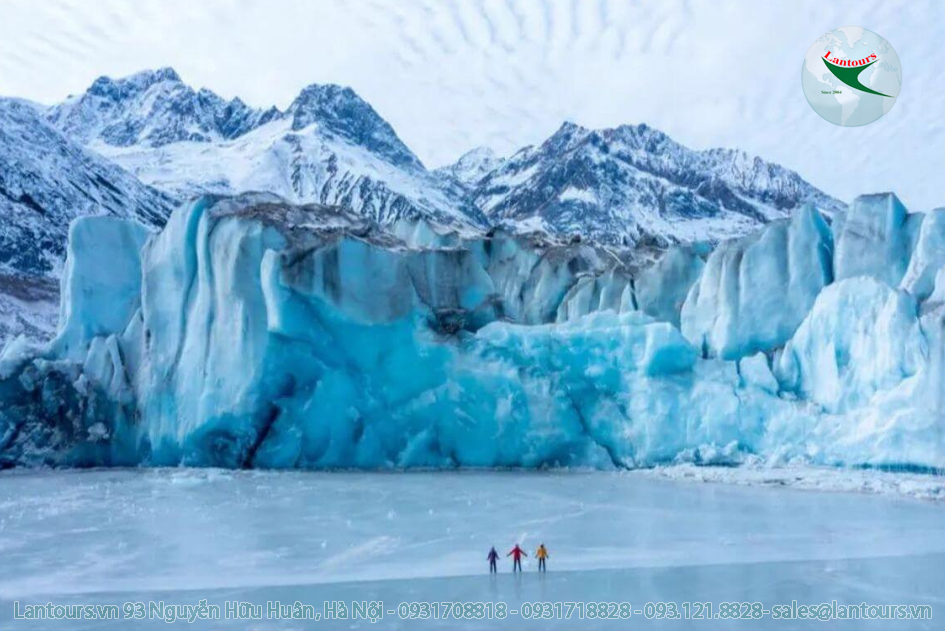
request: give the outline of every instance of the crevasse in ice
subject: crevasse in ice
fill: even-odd
[[[132,223],[118,219],[82,218],[72,226],[59,336],[42,350],[12,343],[0,357],[0,464],[249,466],[274,468],[516,466],[629,467],[681,460],[733,463],[749,458],[845,465],[943,467],[943,288],[939,215],[907,215],[893,195],[859,197],[844,220],[831,226],[810,206],[748,238],[723,244],[707,255],[697,248],[673,247],[653,266],[637,270],[598,246],[503,234],[472,235],[406,222],[385,229],[331,207],[291,206],[268,194],[234,198],[203,198],[176,211],[161,234],[149,235]]]

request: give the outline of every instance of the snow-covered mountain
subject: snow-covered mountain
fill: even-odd
[[[184,141],[208,142],[235,138],[280,115],[275,108],[265,111],[255,110],[236,98],[228,102],[209,90],[195,91],[183,83],[172,68],[163,68],[155,71],[144,71],[122,79],[99,77],[84,94],[69,97],[66,101],[49,109],[46,117],[55,127],[83,143],[99,141],[111,146],[123,147],[134,145],[157,147]]]
[[[237,98],[227,102],[207,89],[196,91],[184,84],[173,70],[168,68],[114,80],[102,76],[86,92],[50,109],[46,117],[54,126],[136,174],[141,180],[181,199],[206,193],[229,194],[253,190],[271,192],[298,203],[314,202],[345,207],[384,223],[421,217],[447,223],[483,228],[486,218],[457,193],[458,189],[429,173],[383,118],[351,89],[333,85],[310,85],[303,90],[284,113],[274,108],[253,111]]]
[[[484,211],[492,222],[524,224],[559,235],[579,235],[600,242],[622,245],[723,240],[752,232],[771,220],[787,217],[796,208],[809,202],[830,215],[846,206],[805,182],[797,173],[738,151],[721,149],[695,151],[682,146],[661,132],[645,125],[590,130],[567,122],[540,146],[524,148],[474,183],[472,201]]]
[[[785,217],[802,204],[811,202],[829,215],[846,207],[786,169],[733,150],[692,151],[646,125],[590,130],[567,123],[540,146],[524,148],[508,159],[499,158],[486,148],[473,149],[452,165],[429,172],[397,135],[391,126],[351,89],[332,85],[307,86],[284,112],[274,108],[253,110],[238,99],[226,101],[208,90],[192,90],[169,68],[118,79],[100,78],[83,94],[51,108],[46,115],[53,125],[136,174],[143,181],[181,199],[204,193],[231,194],[252,190],[272,192],[295,203],[340,205],[383,223],[420,218],[477,228],[499,223],[517,231],[542,230],[565,239],[577,235],[613,245],[630,246],[720,240],[749,233],[771,220]]]
[[[169,196],[146,185],[116,165],[64,136],[45,121],[40,106],[19,100],[0,98],[0,216],[4,217],[0,230],[0,343],[12,335],[25,332],[32,338],[51,333],[56,323],[57,283],[65,257],[65,250],[70,222],[77,217],[102,214],[133,218],[152,226],[162,226],[175,203]]]
[[[479,147],[469,151],[459,158],[454,164],[442,167],[436,170],[439,175],[453,178],[462,185],[468,187],[474,187],[481,179],[501,166],[505,159],[497,156],[492,149],[485,147]]]

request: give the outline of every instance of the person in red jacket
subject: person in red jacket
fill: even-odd
[[[487,560],[489,561],[490,569],[490,573],[497,573],[497,569],[496,565],[498,556],[497,552],[493,546],[490,550],[487,556]]]
[[[521,548],[517,543],[514,547],[506,556],[513,556],[513,573],[517,569],[520,573],[522,571],[521,564],[521,556],[528,556]]]

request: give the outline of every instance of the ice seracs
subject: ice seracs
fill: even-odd
[[[832,282],[833,236],[822,215],[811,206],[804,206],[789,220],[776,221],[752,235],[722,244],[711,253],[698,280],[689,291],[681,311],[681,327],[684,334],[705,355],[733,359],[783,345],[794,333],[824,287]]]
[[[711,250],[707,247],[691,246],[672,246],[652,265],[644,268],[635,277],[634,291],[635,299],[639,309],[659,320],[670,322],[679,327],[682,308],[693,284],[699,280],[705,265],[704,257]]]
[[[936,275],[945,265],[945,209],[940,208],[929,212],[922,216],[922,222],[914,249],[907,268],[900,284],[901,288],[916,297],[919,301],[923,301],[933,293]]]
[[[53,344],[57,354],[73,359],[83,358],[91,340],[122,333],[133,315],[140,308],[142,275],[140,253],[149,233],[141,224],[107,216],[93,216],[78,218],[71,226],[69,234],[69,247],[61,290],[61,307],[59,332]]]
[[[843,412],[853,408],[866,406],[877,392],[891,389],[916,374],[927,361],[929,345],[920,330],[916,301],[909,294],[897,290],[872,277],[862,276],[841,280],[822,291],[801,325],[780,354],[776,372],[782,386],[818,403],[830,412]]]
[[[857,198],[849,209],[839,229],[836,239],[835,262],[835,275],[838,280],[863,275],[870,275],[882,280],[891,286],[899,286],[908,265],[922,215],[908,215],[906,209],[894,194],[879,195],[864,195]]]
[[[409,245],[390,228],[340,208],[290,204],[269,194],[205,198],[179,208],[160,234],[147,235],[127,220],[88,218],[74,224],[67,268],[63,329],[55,342],[40,350],[14,345],[0,359],[0,464],[94,465],[134,464],[296,468],[364,467],[551,466],[635,467],[669,462],[738,463],[749,457],[774,462],[802,460],[823,464],[941,468],[945,463],[941,426],[942,316],[931,300],[923,313],[913,295],[870,275],[833,281],[831,227],[809,207],[754,237],[723,245],[702,267],[699,250],[675,249],[659,267],[642,272],[598,246],[504,233],[468,236],[427,231],[424,245]],[[107,243],[126,269],[109,282],[101,251]],[[729,328],[709,328],[694,340],[685,333],[717,318]],[[780,295],[751,304],[752,290],[770,286]],[[676,304],[687,290],[687,298],[676,327]],[[122,306],[105,314],[106,303]]]

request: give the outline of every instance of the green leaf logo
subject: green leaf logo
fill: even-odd
[[[852,60],[830,59],[831,50],[824,57],[824,63],[829,70],[834,75],[843,83],[848,86],[861,91],[890,98],[895,98],[890,95],[884,94],[874,90],[860,83],[858,77],[865,69],[875,64],[878,60],[875,54],[871,54],[865,58],[857,60]]]

